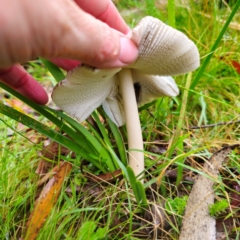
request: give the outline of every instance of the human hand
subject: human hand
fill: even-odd
[[[1,38],[0,45],[0,77],[3,82],[39,104],[46,104],[48,100],[47,94],[40,84],[19,65],[13,65],[13,64],[30,60],[38,56],[51,59],[58,65],[66,70],[69,70],[77,65],[79,60],[80,61],[92,66],[104,68],[109,67],[120,67],[128,64],[134,61],[138,54],[136,46],[124,35],[130,30],[119,14],[111,0],[75,0],[75,2],[68,0],[59,1],[55,0],[50,1],[46,0],[21,0],[17,1],[9,0],[0,0],[1,4],[0,25]]]

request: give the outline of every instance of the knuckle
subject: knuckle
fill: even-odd
[[[103,27],[106,28],[101,32],[105,34],[103,36],[101,33],[101,43],[97,52],[96,53],[95,59],[99,62],[101,62],[110,61],[115,59],[119,56],[120,50],[120,42],[119,38],[116,33],[115,33],[107,26]]]

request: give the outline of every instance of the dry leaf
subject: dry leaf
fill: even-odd
[[[240,63],[234,60],[231,61],[233,67],[234,67],[236,71],[240,74]]]
[[[114,172],[110,172],[98,175],[94,175],[87,172],[86,171],[85,177],[91,181],[99,183],[104,182],[113,182],[119,180],[121,180],[123,176],[122,174],[122,170],[120,169],[116,170]]]
[[[36,170],[36,173],[39,175],[43,175],[47,174],[50,169],[54,166],[54,162],[56,165],[59,155],[66,156],[70,153],[70,150],[67,148],[54,141],[53,141],[42,150],[41,153],[43,157],[51,160],[52,161],[42,160],[40,161]],[[71,157],[74,158],[75,158],[76,154],[72,152]]]
[[[200,240],[204,239],[209,240],[216,240],[216,220],[209,215],[209,205],[214,203],[214,195],[213,188],[214,181],[202,175],[199,175],[193,187],[189,197],[185,212],[185,215],[182,223],[182,227],[180,235],[179,240]],[[204,164],[203,168],[203,172],[214,178],[217,178],[217,175],[223,163],[227,158],[228,154],[231,152],[231,148],[227,147],[220,150],[213,154],[210,160]]]
[[[160,202],[150,203],[148,210],[147,209],[144,215],[144,219],[142,222],[142,224],[145,230],[149,235],[153,239],[159,239],[166,230],[169,230],[169,222],[171,222],[171,221],[165,212],[165,211],[164,207],[165,203],[164,201]],[[149,223],[147,226],[146,223]]]
[[[37,186],[39,187],[46,183],[52,176],[56,174],[59,169],[59,165],[57,165],[48,172],[37,182]],[[47,161],[41,160],[39,164],[40,166],[40,163],[44,163]],[[63,163],[63,161],[59,161],[61,162],[58,164],[62,165]]]
[[[233,192],[230,194],[231,202],[232,207],[239,208],[240,206],[240,184],[238,184],[237,181],[234,185],[233,183],[233,188],[235,192]]]
[[[51,178],[47,185],[45,186],[36,202],[35,207],[31,215],[27,224],[26,235],[24,239],[27,240],[32,240],[36,239],[37,235],[51,211],[53,207],[57,200],[63,185],[65,177],[68,176],[71,170],[72,166],[69,162],[65,162],[64,163],[60,165],[58,170],[55,175]]]

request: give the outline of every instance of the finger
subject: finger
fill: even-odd
[[[92,15],[98,19],[106,23],[111,27],[125,34],[127,34],[129,30],[129,28],[119,13],[112,1],[106,0],[99,1],[97,0],[90,0],[92,1],[87,0],[81,1],[83,0],[76,0],[75,2],[86,12]],[[67,59],[62,59],[59,58],[55,59],[51,59],[51,61],[61,68],[68,71],[76,67],[79,63],[78,61]]]
[[[42,105],[46,104],[48,101],[48,96],[46,92],[42,86],[28,73],[25,70],[22,66],[18,65],[14,65],[14,66],[4,69],[0,69],[0,81],[4,83],[10,87],[14,89],[23,95],[35,102]]]
[[[54,59],[50,59],[51,63],[52,62],[59,67],[67,71],[69,71],[79,65],[80,63],[79,61],[68,59],[60,58],[56,58]]]
[[[96,0],[75,0],[76,3],[86,12],[92,15],[98,19],[108,24],[110,27],[115,29],[125,34],[127,34],[129,30],[129,28],[119,13],[114,4],[111,0],[100,0],[102,1]]]
[[[9,5],[5,5],[7,14],[0,15],[0,22],[2,17],[4,23],[2,31],[3,35],[0,44],[0,65],[5,68],[15,63],[27,61],[36,57],[40,56],[51,59],[54,58],[63,58],[74,59],[92,66],[99,67],[122,67],[134,62],[138,54],[137,48],[133,42],[127,38],[124,34],[119,32],[81,9],[74,1],[66,0],[54,0],[50,1],[46,0],[26,1],[17,2],[11,0]],[[112,12],[111,7],[105,13]],[[17,15],[16,18],[11,18],[12,15]],[[108,18],[103,13],[102,17]],[[18,3],[18,6],[13,5]]]
[[[79,60],[82,62],[92,66],[101,67],[122,67],[134,61],[137,57],[138,51],[134,43],[123,35],[108,26],[108,25],[88,14],[78,7],[72,2],[67,1],[67,6],[65,6],[66,19],[63,17],[60,19],[64,21],[64,26],[65,33],[58,38],[60,38],[57,43],[54,41],[58,48],[58,57],[66,57]]]

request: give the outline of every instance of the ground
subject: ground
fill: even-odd
[[[50,169],[54,167],[54,172],[59,172],[54,178],[58,180],[62,177],[58,166],[64,161],[71,163],[71,171],[58,188],[59,196],[52,194],[55,204],[46,202],[45,208],[50,207],[50,212],[38,231],[38,239],[178,239],[187,199],[197,175],[202,173],[202,166],[215,152],[223,147],[240,143],[240,127],[239,123],[240,107],[240,15],[238,10],[218,43],[218,38],[226,21],[230,16],[234,3],[228,5],[213,1],[176,1],[175,12],[176,28],[187,34],[197,45],[201,56],[201,66],[190,78],[190,90],[185,88],[188,75],[175,77],[181,94],[175,98],[162,98],[152,104],[139,109],[145,149],[145,178],[143,187],[148,204],[147,211],[142,209],[142,204],[126,180],[126,174],[119,170],[119,158],[126,166],[126,132],[125,127],[118,129],[107,120],[101,109],[80,127],[75,126],[68,118],[44,109],[32,108],[4,90],[0,92],[2,98],[0,118],[0,152],[1,156],[0,167],[1,176],[0,183],[0,235],[2,239],[16,239],[24,236],[31,212],[36,208],[36,200],[53,175]],[[217,219],[218,239],[239,239],[240,178],[239,148],[234,149],[215,180],[214,189],[216,206],[211,210]],[[168,24],[170,17],[167,8],[167,1],[143,1],[126,0],[115,3],[131,28],[144,16],[152,14]],[[56,81],[39,59],[25,64],[26,69],[32,74],[51,92]],[[115,179],[107,170],[114,171]],[[26,118],[14,109],[28,116]],[[50,108],[56,108],[51,102]],[[66,147],[61,147],[57,142],[61,143]],[[8,105],[12,108],[3,108]],[[62,124],[60,117],[64,119]]]

